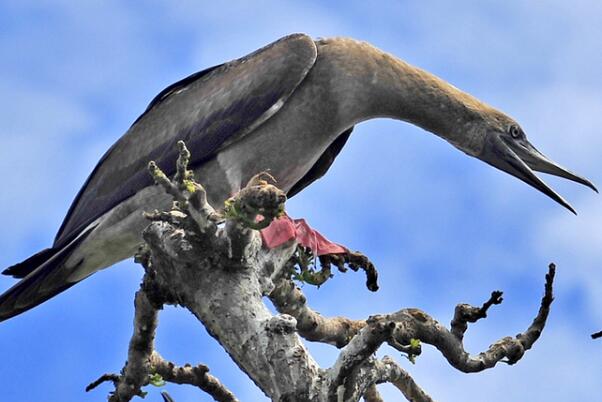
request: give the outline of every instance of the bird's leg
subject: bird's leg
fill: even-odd
[[[351,252],[346,248],[327,239],[316,230],[310,227],[304,219],[291,219],[284,211],[284,204],[286,200],[284,193],[275,187],[276,180],[267,172],[261,172],[251,178],[245,188],[226,201],[224,211],[225,218],[237,221],[247,228],[261,231],[262,241],[265,246],[272,249],[288,243],[295,240],[299,246],[295,255],[295,265],[299,267],[299,272],[294,275],[296,279],[319,287],[332,277],[331,266],[335,266],[342,272],[346,271],[346,266],[355,271],[361,268],[366,272],[368,289],[372,291],[378,290],[377,279],[378,275],[374,266],[367,257],[358,252]],[[312,268],[319,258],[321,269],[317,270]]]
[[[303,246],[311,250],[314,255],[318,256],[326,254],[339,254],[348,252],[347,248],[332,242],[326,238],[316,230],[310,227],[304,219],[293,219],[284,213],[283,215],[276,219],[267,227],[262,230],[262,238],[265,245],[269,248],[275,248],[294,239]]]
[[[332,277],[331,266],[335,265],[342,272],[346,271],[345,265],[355,271],[361,268],[367,273],[367,288],[373,291],[378,290],[376,269],[367,257],[357,252],[351,252],[345,247],[330,241],[316,230],[310,227],[304,219],[292,219],[285,213],[284,206],[286,199],[284,193],[275,187],[276,181],[274,177],[267,172],[260,172],[251,178],[245,187],[225,202],[223,216],[227,219],[237,221],[246,229],[260,230],[263,244],[270,250],[286,244],[294,240],[298,245],[295,264],[299,269],[296,279],[313,285],[320,286]],[[321,267],[319,271],[311,268],[319,258]]]

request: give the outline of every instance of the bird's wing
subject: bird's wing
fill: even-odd
[[[168,87],[158,95],[122,138],[118,140],[102,158],[76,197],[56,237],[54,247],[58,248],[68,243],[91,223],[120,203],[153,183],[147,169],[148,161],[155,160],[160,168],[170,175],[174,173],[177,156],[176,142],[183,139],[192,153],[191,167],[197,166],[215,155],[220,149],[256,128],[277,112],[305,77],[316,60],[317,52],[313,39],[303,34],[294,34],[281,39],[240,59],[202,71]]]
[[[312,167],[287,193],[287,197],[291,198],[315,181],[325,175],[349,138],[354,128],[353,126],[339,135],[324,152]]]

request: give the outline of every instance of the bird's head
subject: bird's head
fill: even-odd
[[[534,171],[541,172],[568,179],[586,186],[597,192],[596,187],[588,180],[569,171],[548,158],[536,149],[527,139],[523,130],[517,122],[499,111],[490,109],[475,123],[471,124],[469,129],[472,133],[469,147],[461,146],[462,150],[479,159],[499,169],[516,177],[545,194],[574,213],[576,213],[570,204],[535,175]]]

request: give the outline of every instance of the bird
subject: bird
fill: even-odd
[[[142,212],[168,208],[172,200],[153,181],[146,168],[151,159],[167,174],[175,174],[178,141],[184,141],[191,152],[190,168],[206,189],[210,204],[220,206],[258,172],[269,171],[289,199],[324,175],[348,140],[355,125],[372,118],[391,118],[415,125],[443,139],[459,150],[525,182],[574,213],[571,205],[535,175],[534,171],[555,175],[597,190],[590,181],[567,170],[543,155],[528,140],[522,128],[513,118],[433,75],[367,43],[348,38],[313,39],[306,34],[299,33],[286,36],[244,57],[197,72],[169,86],[159,93],[125,133],[102,157],[75,198],[51,246],[2,272],[20,280],[0,296],[0,321],[4,321],[36,306],[102,269],[134,255],[142,241],[141,234],[147,223]]]

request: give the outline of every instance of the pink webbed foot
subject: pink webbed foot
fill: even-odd
[[[292,219],[287,214],[277,219],[273,220],[271,224],[266,228],[260,231],[264,245],[269,248],[275,248],[295,238],[297,243],[305,248],[318,258],[323,269],[318,273],[323,273],[325,268],[329,274],[331,265],[335,266],[342,272],[346,271],[345,265],[355,271],[362,268],[366,274],[366,285],[369,290],[374,291],[378,291],[378,273],[370,260],[365,256],[358,252],[351,252],[345,247],[330,241],[317,231],[311,228],[304,219]],[[319,284],[323,283],[331,275],[327,275],[321,280]]]
[[[317,231],[311,228],[304,219],[292,219],[287,215],[274,220],[269,226],[261,231],[261,235],[264,243],[268,248],[275,248],[295,238],[299,244],[312,251],[314,255],[319,256],[329,254],[336,254],[349,253],[348,249],[340,245],[330,241]]]

